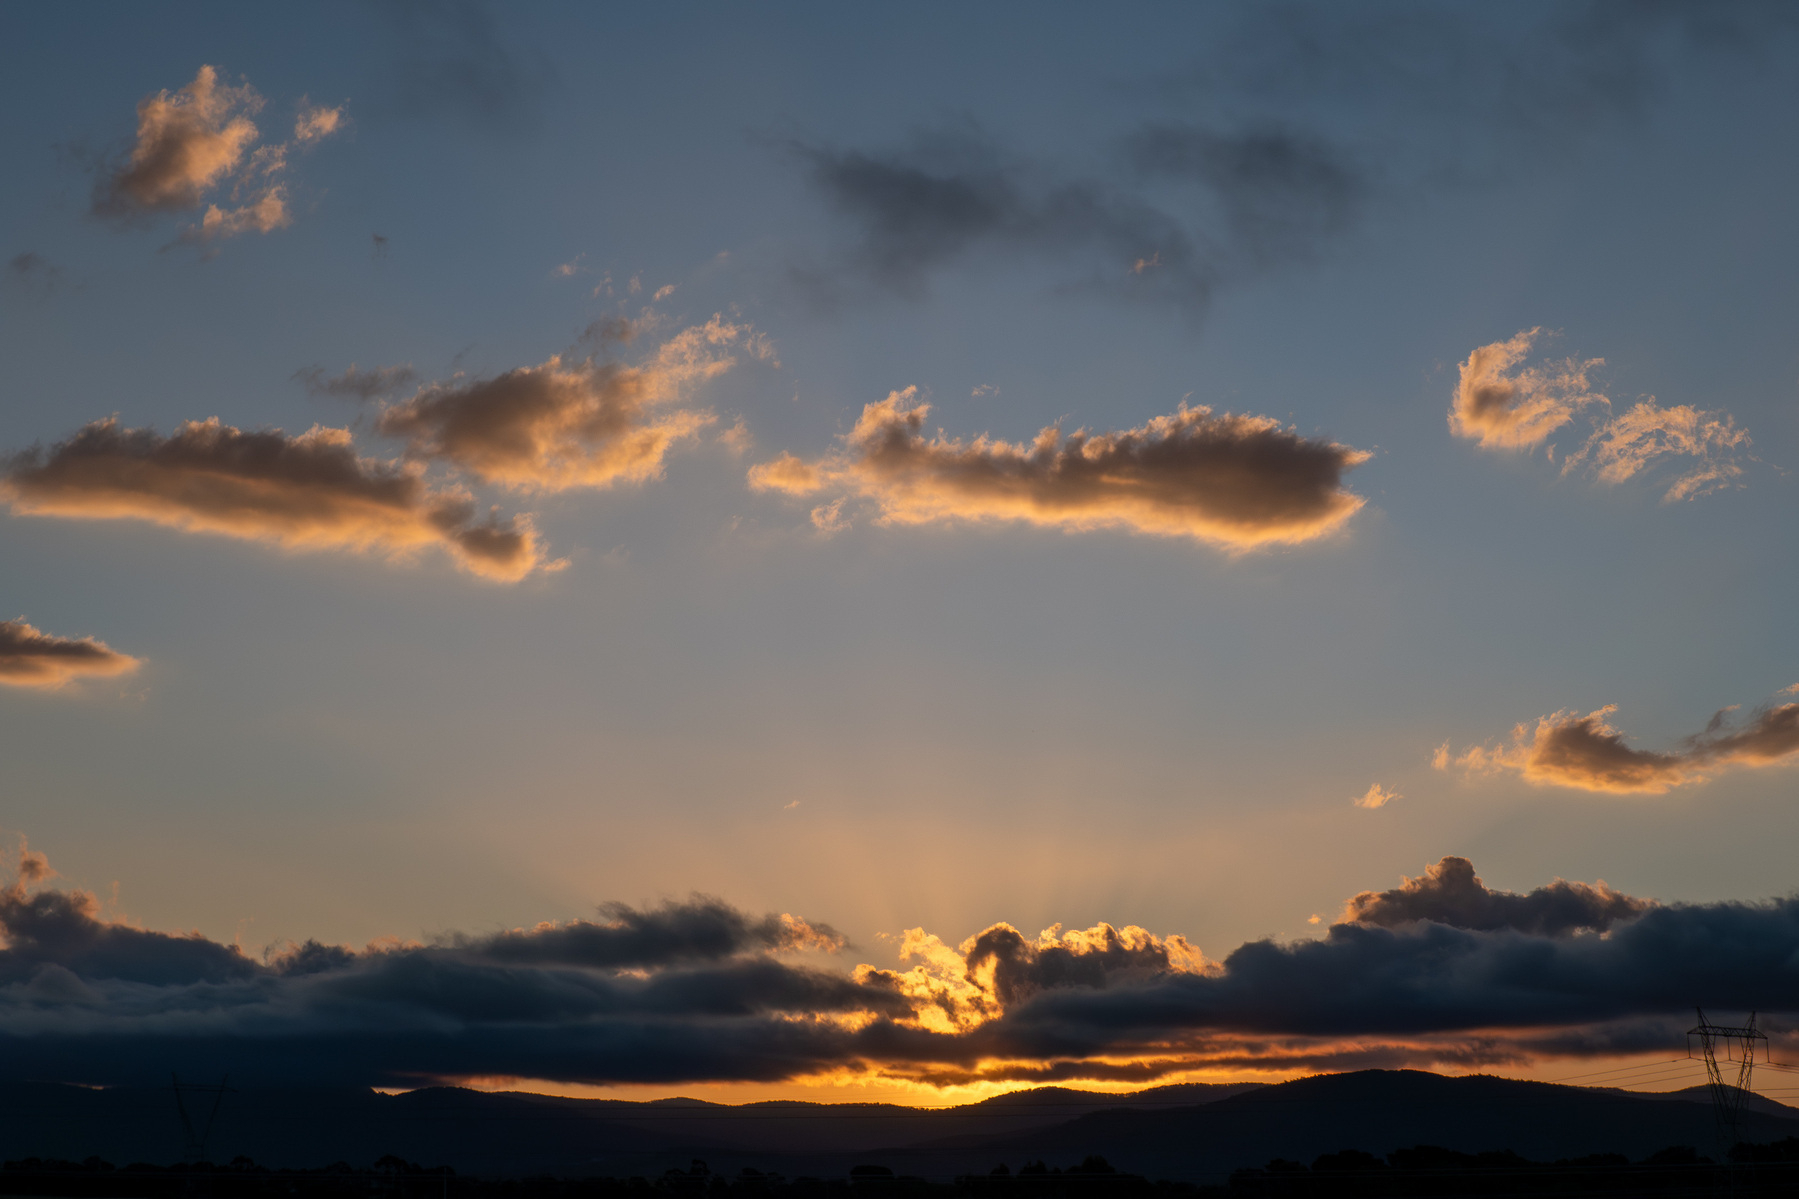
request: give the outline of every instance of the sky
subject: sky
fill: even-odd
[[[943,1100],[1037,1082],[1116,1087],[1386,1065],[1582,1078],[1683,1055],[1693,1007],[1761,1018],[1795,1061],[1799,550],[1798,229],[1799,21],[1767,4],[643,5],[10,6],[0,40],[0,822],[12,879],[0,900],[0,1029],[10,1070],[98,1085],[187,1071],[400,1088],[444,1081],[606,1093]]]

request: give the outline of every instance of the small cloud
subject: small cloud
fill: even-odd
[[[795,799],[782,806],[784,811],[791,811],[796,809],[801,806],[801,801]]]
[[[716,440],[734,453],[739,454],[747,452],[754,444],[753,436],[748,429],[745,418],[739,415],[733,424],[720,433]]]
[[[137,138],[128,154],[96,187],[93,209],[99,215],[128,218],[159,212],[204,209],[200,222],[181,231],[178,243],[203,244],[251,232],[266,233],[291,225],[287,187],[276,178],[287,169],[290,148],[322,139],[340,127],[343,109],[302,105],[294,130],[294,142],[255,145],[261,134],[251,118],[265,103],[247,82],[234,86],[220,82],[217,68],[202,65],[194,80],[176,92],[161,91],[139,102]],[[229,183],[229,192],[216,194]]]
[[[990,384],[981,384],[973,388],[971,392],[971,398],[986,398],[1000,395],[1000,387]]]
[[[1307,918],[1307,923],[1311,925],[1317,925],[1322,923],[1322,917],[1318,914],[1312,914]]]
[[[629,294],[638,295],[642,290],[641,274],[636,274],[631,277],[628,283],[628,290]]]
[[[1450,764],[1450,742],[1446,740],[1435,749],[1432,756],[1431,763],[1433,768],[1439,770],[1447,770]]]
[[[293,132],[293,139],[296,144],[304,145],[318,141],[338,131],[344,120],[344,107],[307,106],[303,97]]]
[[[28,251],[13,256],[7,263],[7,276],[16,282],[40,289],[46,293],[54,291],[61,277],[61,269],[39,253]]]
[[[553,268],[552,274],[557,277],[566,278],[573,276],[582,270],[581,261],[586,256],[584,252],[578,254],[572,259]]]
[[[1382,787],[1380,783],[1375,783],[1362,795],[1353,799],[1354,806],[1368,810],[1378,809],[1395,800],[1403,798],[1402,794]]]
[[[653,302],[659,302],[673,295],[676,290],[676,285],[672,284],[668,284],[658,289],[653,296]]]
[[[1478,347],[1460,367],[1460,381],[1448,416],[1451,429],[1456,435],[1474,440],[1487,449],[1531,449],[1542,444],[1556,431],[1571,422],[1577,412],[1591,406],[1609,407],[1609,399],[1591,388],[1587,372],[1604,364],[1604,359],[1567,360],[1530,367],[1521,365],[1544,332],[1532,327],[1504,341]]]
[[[842,510],[846,497],[840,497],[830,503],[815,507],[811,510],[810,517],[812,523],[822,536],[829,537],[850,527],[850,521],[842,516]]]
[[[1132,274],[1142,275],[1146,271],[1161,266],[1161,258],[1160,251],[1156,251],[1150,258],[1137,258],[1132,267]]]
[[[428,386],[406,401],[385,407],[376,424],[381,434],[405,439],[412,457],[439,461],[493,484],[524,491],[560,491],[644,482],[660,477],[669,451],[717,420],[712,412],[687,405],[692,391],[734,367],[741,349],[755,345],[751,329],[715,317],[679,332],[635,364],[596,360],[566,361],[560,356],[487,379],[456,378]],[[599,329],[602,340],[613,327]]]
[[[141,664],[140,660],[112,649],[93,637],[73,638],[58,637],[39,630],[21,617],[15,620],[0,621],[0,685],[46,689],[55,689],[82,678],[115,676],[136,670]],[[20,875],[24,877],[27,860],[22,857]]]
[[[380,367],[364,371],[353,364],[338,376],[327,377],[322,367],[314,366],[296,371],[293,378],[301,383],[310,394],[366,401],[398,391],[412,384],[418,375],[409,365]]]

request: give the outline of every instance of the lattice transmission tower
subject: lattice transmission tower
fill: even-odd
[[[224,1094],[229,1092],[228,1076],[224,1076],[219,1084],[181,1083],[177,1075],[172,1074],[172,1088],[185,1135],[184,1160],[189,1165],[205,1160],[206,1141],[218,1114]],[[213,1096],[213,1101],[203,1123],[196,1127],[184,1095]]]
[[[1739,1128],[1741,1113],[1750,1090],[1758,1045],[1764,1061],[1768,1052],[1768,1037],[1756,1028],[1756,1014],[1752,1012],[1745,1026],[1727,1026],[1710,1023],[1702,1009],[1696,1009],[1699,1023],[1688,1032],[1688,1055],[1692,1056],[1693,1038],[1698,1037],[1707,1071],[1714,1113],[1726,1153],[1740,1141]],[[1735,1084],[1725,1082],[1725,1069],[1735,1066]]]

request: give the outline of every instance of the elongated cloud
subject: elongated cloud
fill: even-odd
[[[685,406],[694,388],[730,369],[740,353],[768,359],[769,345],[749,328],[714,317],[705,324],[686,329],[659,347],[646,361],[633,365],[555,357],[538,366],[516,369],[491,379],[436,384],[382,411],[377,427],[382,434],[406,439],[411,455],[446,462],[483,480],[520,491],[557,491],[640,482],[659,477],[670,448],[716,420],[713,412]]]
[[[113,676],[130,672],[142,665],[138,659],[119,652],[93,637],[67,638],[48,634],[20,619],[0,621],[0,685],[41,688],[56,688],[81,678]]]
[[[156,1080],[174,1053],[193,1068],[271,1083],[391,1085],[491,1076],[598,1083],[885,1077],[941,1086],[985,1080],[1157,1079],[1203,1069],[1291,1071],[1439,1063],[1466,1066],[1661,1049],[1679,1044],[1693,1005],[1767,1012],[1776,1028],[1795,1012],[1799,985],[1799,900],[1669,906],[1562,879],[1523,894],[1486,889],[1465,859],[1449,858],[1391,891],[1359,893],[1321,940],[1249,942],[1213,961],[1182,939],[1108,924],[1029,937],[1000,922],[954,946],[918,928],[903,935],[898,968],[828,964],[843,942],[825,926],[788,915],[755,916],[704,896],[655,908],[607,907],[598,918],[422,943],[385,940],[362,950],[314,942],[276,946],[258,958],[200,935],[150,931],[110,915],[92,893],[54,885],[48,861],[33,853],[0,897],[0,1069],[16,1076],[96,1083]]]
[[[1556,937],[1583,930],[1605,932],[1616,922],[1640,916],[1652,906],[1650,902],[1623,894],[1601,882],[1589,884],[1558,879],[1527,894],[1490,890],[1475,873],[1473,864],[1464,857],[1446,856],[1418,877],[1403,879],[1400,887],[1382,892],[1364,891],[1348,900],[1342,920],[1367,926],[1398,927],[1421,921],[1432,921],[1458,928],[1486,931],[1509,929],[1534,935]]]
[[[348,430],[318,427],[293,438],[278,430],[245,433],[215,419],[183,424],[167,438],[150,429],[124,429],[114,420],[96,421],[47,451],[40,448],[13,457],[0,478],[0,494],[16,513],[84,519],[139,519],[175,528],[271,543],[293,550],[326,549],[356,550],[398,559],[428,548],[442,550],[467,572],[512,582],[545,565],[529,518],[482,517],[465,491],[428,486],[417,468],[357,456]]]
[[[1563,475],[1583,470],[1602,482],[1617,485],[1654,467],[1685,459],[1698,461],[1681,468],[1664,493],[1664,502],[1695,498],[1737,484],[1745,472],[1737,459],[1752,442],[1729,414],[1683,406],[1663,408],[1650,396],[1614,418],[1610,399],[1592,387],[1589,376],[1605,360],[1576,358],[1523,365],[1544,332],[1534,327],[1504,341],[1478,347],[1461,366],[1459,384],[1448,415],[1451,431],[1488,449],[1532,450],[1541,447],[1553,458],[1552,437],[1581,417],[1590,419],[1590,431],[1577,451],[1564,456]]]
[[[1684,784],[1700,782],[1729,767],[1790,764],[1799,753],[1799,703],[1790,702],[1759,707],[1744,724],[1731,724],[1729,708],[1716,713],[1704,732],[1685,739],[1677,749],[1660,752],[1635,748],[1606,719],[1617,710],[1613,704],[1584,715],[1565,710],[1515,727],[1509,744],[1472,746],[1452,761],[1472,774],[1514,774],[1532,783],[1611,793],[1662,793]],[[1447,767],[1452,757],[1444,750],[1437,761]]]
[[[1371,455],[1336,443],[1306,438],[1270,419],[1185,407],[1133,429],[1097,434],[1079,430],[1064,438],[1058,428],[1045,428],[1028,446],[983,436],[967,441],[922,434],[930,410],[909,387],[865,408],[842,450],[812,463],[785,454],[748,472],[751,487],[798,495],[829,488],[870,498],[886,521],[913,525],[946,520],[1019,521],[1074,530],[1113,527],[1146,534],[1189,537],[1234,549],[1313,540],[1338,530],[1365,501],[1342,488],[1342,474]]]
[[[266,102],[247,82],[234,86],[220,82],[217,68],[202,65],[193,81],[175,92],[159,91],[138,103],[136,139],[127,156],[99,182],[93,199],[96,213],[115,216],[206,208],[199,223],[182,231],[181,240],[203,242],[253,231],[267,233],[291,224],[286,188],[277,177],[286,169],[290,147],[312,144],[337,130],[342,122],[342,109],[317,106],[304,109],[295,122],[293,141],[255,146],[261,134],[252,118]]]

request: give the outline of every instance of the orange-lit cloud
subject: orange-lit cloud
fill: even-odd
[[[286,169],[290,147],[309,145],[335,132],[343,122],[343,108],[303,107],[295,123],[292,142],[254,146],[261,134],[251,117],[263,107],[264,100],[247,82],[236,86],[221,83],[215,66],[202,66],[191,83],[175,92],[160,91],[139,102],[136,137],[128,156],[100,182],[95,194],[95,211],[109,215],[205,209],[200,221],[182,232],[181,241],[205,242],[249,232],[267,233],[291,224],[286,187],[275,178]],[[230,192],[209,203],[207,195],[230,184]]]
[[[886,523],[917,524],[948,520],[1018,521],[1073,530],[1112,527],[1144,534],[1188,537],[1233,549],[1307,541],[1334,533],[1365,501],[1341,487],[1342,474],[1371,456],[1338,443],[1305,438],[1274,420],[1185,407],[1135,428],[1105,434],[1044,428],[1028,446],[983,436],[966,441],[922,433],[931,406],[919,402],[916,387],[867,405],[841,450],[810,463],[789,453],[750,469],[751,488],[797,495],[831,489],[872,499]]]
[[[1478,347],[1461,366],[1459,383],[1449,415],[1450,428],[1459,436],[1476,440],[1485,448],[1532,449],[1544,443],[1555,431],[1570,423],[1577,412],[1592,405],[1606,405],[1608,401],[1589,387],[1588,371],[1603,364],[1603,359],[1579,360],[1574,358],[1528,368],[1520,366],[1542,334],[1540,327],[1520,332],[1508,340]]]
[[[1599,426],[1580,449],[1565,460],[1564,473],[1588,466],[1602,482],[1621,483],[1667,458],[1698,458],[1700,464],[1682,472],[1663,494],[1666,503],[1695,498],[1735,484],[1745,472],[1732,456],[1752,444],[1746,431],[1738,428],[1729,414],[1696,409],[1690,406],[1659,407],[1652,398],[1640,402],[1618,417]]]
[[[1565,710],[1515,727],[1509,745],[1473,746],[1454,758],[1444,746],[1434,760],[1439,769],[1454,764],[1473,774],[1513,773],[1531,783],[1614,793],[1661,793],[1684,784],[1703,781],[1719,771],[1734,766],[1765,766],[1791,762],[1799,751],[1799,702],[1768,705],[1756,710],[1745,725],[1732,725],[1729,708],[1716,713],[1704,732],[1685,739],[1676,750],[1661,752],[1633,748],[1606,720],[1617,708],[1613,704],[1584,715]]]
[[[54,689],[81,678],[115,676],[133,671],[141,665],[141,660],[114,650],[96,638],[63,638],[46,633],[20,619],[0,621],[0,685]]]
[[[47,451],[36,449],[14,457],[0,480],[0,493],[17,513],[87,519],[138,519],[176,528],[270,543],[289,549],[342,549],[402,558],[429,547],[442,550],[466,571],[495,580],[515,581],[546,565],[528,517],[482,517],[465,491],[428,486],[417,468],[357,456],[348,430],[318,427],[292,438],[278,430],[244,433],[215,419],[183,424],[167,438],[150,429],[122,429],[115,420],[96,421]]]
[[[1698,459],[1697,463],[1683,468],[1664,491],[1664,502],[1692,499],[1737,484],[1745,472],[1737,459],[1752,442],[1729,414],[1682,405],[1664,408],[1649,396],[1614,418],[1610,399],[1592,387],[1588,374],[1605,360],[1569,358],[1526,366],[1524,362],[1543,334],[1537,327],[1500,342],[1478,347],[1461,366],[1459,384],[1448,415],[1451,431],[1488,449],[1532,450],[1542,446],[1553,457],[1552,437],[1579,416],[1588,417],[1592,427],[1579,449],[1564,457],[1563,475],[1583,470],[1603,483],[1618,484],[1671,460]]]
[[[1366,792],[1352,800],[1355,806],[1369,810],[1378,809],[1395,800],[1403,798],[1403,796],[1395,791],[1384,787],[1377,782],[1371,785]]]
[[[741,354],[767,359],[772,353],[766,341],[749,328],[714,317],[705,324],[683,330],[639,364],[554,358],[538,366],[519,368],[490,379],[435,384],[382,411],[377,426],[380,433],[406,439],[410,454],[446,462],[483,480],[520,491],[556,491],[640,482],[660,477],[669,449],[715,421],[714,413],[685,405],[694,388],[728,371]]]

